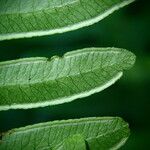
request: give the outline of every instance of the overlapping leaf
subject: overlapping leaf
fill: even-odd
[[[127,139],[129,135],[129,131],[128,124],[121,119],[122,118],[112,117],[102,117],[104,118],[98,117],[100,118],[92,118],[78,119],[62,121],[58,121],[43,123],[22,128],[12,130],[7,133],[2,137],[2,141],[0,141],[0,150],[12,150],[12,146],[14,150],[50,150],[87,150],[85,149],[92,150],[106,150],[111,149],[115,150],[117,149],[124,144]]]
[[[73,30],[96,23],[116,10],[134,1],[135,0],[41,0],[12,0],[0,0],[0,40],[28,37],[36,36],[47,35],[69,31]]]
[[[28,58],[10,61],[2,62],[0,64],[0,110],[23,108],[25,109],[59,104],[66,102],[69,102],[75,99],[85,97],[97,92],[99,92],[104,89],[111,85],[121,77],[123,70],[128,69],[134,64],[135,60],[135,55],[127,50],[115,48],[86,48],[88,49],[83,49],[66,53],[63,57],[59,57],[55,56],[50,59],[48,58]]]

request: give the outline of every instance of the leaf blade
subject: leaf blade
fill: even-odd
[[[13,144],[13,146],[14,150],[20,150],[21,148],[33,150],[32,149],[38,150],[39,149],[55,149],[55,147],[61,148],[61,145],[65,142],[66,144],[66,139],[69,139],[69,143],[73,138],[71,137],[78,135],[82,136],[91,150],[95,150],[94,142],[95,143],[99,143],[97,147],[98,149],[101,148],[101,150],[111,149],[112,148],[116,149],[123,145],[122,140],[127,139],[129,135],[129,131],[128,124],[120,118],[116,117],[91,117],[93,118],[76,119],[72,120],[56,121],[38,124],[32,126],[28,126],[23,128],[15,129],[9,132],[4,135],[0,144],[0,149],[3,150],[3,149],[7,150],[11,149]],[[106,142],[108,141],[113,141],[111,144]],[[81,142],[83,142],[82,138],[81,138]],[[93,138],[97,138],[97,142],[95,139]],[[102,146],[105,144],[105,147]],[[72,143],[70,144],[74,144],[74,142]],[[119,147],[115,146],[119,145]]]
[[[70,137],[65,139],[60,145],[56,146],[53,150],[86,150],[86,143],[83,136],[79,134],[74,134],[76,135],[70,136]]]
[[[91,25],[101,20],[116,10],[129,4],[135,0],[113,0],[108,2],[107,0],[81,0],[83,1],[75,0],[68,0],[64,1],[58,0],[57,3],[52,3],[52,1],[46,1],[46,0],[41,2],[37,0],[35,1],[28,1],[25,3],[21,1],[14,1],[12,4],[9,0],[6,4],[5,0],[1,5],[0,12],[0,40],[4,40],[29,37],[37,36],[48,35],[70,31],[78,29],[87,26]]]
[[[115,48],[86,48],[88,49],[83,49],[66,53],[62,58],[54,56],[50,59],[46,58],[30,58],[11,61],[4,62],[0,63],[0,110],[15,109],[19,108],[26,109],[31,108],[42,107],[50,105],[63,104],[61,103],[69,102],[78,98],[82,98],[101,91],[113,84],[122,76],[122,71],[132,67],[135,61],[135,55],[127,50]]]

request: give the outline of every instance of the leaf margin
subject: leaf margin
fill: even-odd
[[[74,100],[83,98],[94,94],[102,91],[112,85],[118,80],[122,77],[124,68],[122,71],[119,71],[116,76],[115,76],[110,80],[104,83],[106,84],[101,85],[98,87],[91,89],[91,90],[76,94],[77,95],[72,95],[68,97],[64,97],[59,99],[55,99],[55,101],[50,101],[46,100],[41,102],[31,103],[16,104],[8,105],[0,105],[0,111],[5,111],[11,109],[28,109],[42,107],[51,106],[60,104],[67,103],[74,101]],[[100,47],[89,47],[91,48],[86,48],[73,51],[65,53],[62,57],[56,56],[51,57],[50,59],[45,57],[36,57],[40,60],[46,60],[50,61],[54,59],[64,59],[64,58],[74,54],[82,54],[82,52],[87,51],[91,51],[91,49],[95,50],[97,49],[101,49],[100,51],[104,52],[107,51],[111,51],[111,50],[115,52],[120,51],[120,52],[123,51],[130,53],[134,58],[134,60],[132,64],[128,69],[133,66],[134,62],[135,64],[136,57],[133,53],[125,49],[112,47],[106,47],[108,48]],[[25,60],[31,61],[37,58],[33,57],[30,57],[32,58],[26,58],[9,61],[5,61],[0,63],[0,67],[2,65],[9,64],[22,61],[27,61]]]
[[[87,148],[88,146],[87,144],[90,144],[89,141],[90,140],[94,138],[94,139],[102,136],[102,138],[104,134],[108,135],[112,133],[119,132],[117,131],[126,132],[120,135],[123,136],[120,141],[116,141],[118,142],[110,149],[112,150],[116,150],[124,145],[128,139],[130,135],[130,131],[129,124],[120,117],[89,117],[85,118],[71,119],[63,120],[58,120],[41,123],[39,123],[32,125],[28,125],[24,127],[16,128],[10,130],[4,133],[3,132],[2,140],[0,140],[0,146],[4,146],[2,144],[10,138],[13,138],[11,137],[14,133],[16,137],[16,133],[17,134],[32,132],[33,130],[37,130],[38,132],[40,127],[43,131],[43,129],[48,127],[50,128],[55,126],[57,129],[57,125],[59,126],[65,125],[67,126],[75,123],[78,126],[82,125],[82,123],[87,124],[85,123],[90,123],[95,124],[93,123],[97,122],[100,124],[103,122],[109,122],[111,119],[111,123],[109,124],[114,124],[114,120],[115,122],[115,123],[118,127],[116,128],[115,126],[115,130],[112,130],[110,127],[111,131],[103,134],[102,133],[96,134],[96,137],[88,137],[84,138]],[[75,135],[83,136],[83,134],[75,133],[72,136],[72,134],[70,135],[59,143],[56,144],[53,148],[59,149],[59,146],[63,146],[62,145],[66,140],[70,140],[70,138],[71,138]],[[104,132],[103,129],[102,132]],[[107,136],[106,137],[107,139]]]
[[[98,15],[98,16],[88,20],[82,21],[78,23],[68,26],[60,28],[57,28],[53,30],[34,31],[18,33],[14,33],[0,34],[0,41],[7,40],[23,38],[29,38],[43,36],[49,35],[58,34],[66,32],[72,31],[85,27],[90,26],[100,21],[114,12],[127,5],[135,1],[136,0],[126,0],[124,1],[119,4],[114,5],[114,6],[107,11],[100,15]]]

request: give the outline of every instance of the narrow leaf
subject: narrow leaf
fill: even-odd
[[[123,49],[113,48],[86,48],[88,49],[83,49],[66,53],[63,57],[59,57],[55,56],[50,59],[46,58],[28,58],[10,61],[2,62],[0,64],[0,110],[23,108],[23,109],[41,107],[69,102],[76,99],[88,96],[97,92],[99,92],[113,84],[116,81],[122,76],[122,71],[125,69],[129,69],[134,64],[135,60],[135,55],[128,51]]]
[[[28,37],[47,35],[65,32],[91,25],[101,20],[116,10],[134,1],[135,0],[48,0],[24,0],[26,1],[20,0],[0,0],[0,40]]]
[[[58,121],[43,123],[22,128],[12,130],[7,133],[2,137],[2,141],[0,141],[0,150],[12,150],[12,146],[14,150],[23,150],[21,149],[28,150],[64,150],[78,150],[78,148],[82,148],[79,150],[85,150],[85,145],[83,144],[86,144],[86,148],[89,150],[109,150],[107,149],[115,150],[117,149],[124,144],[127,139],[129,135],[129,131],[128,124],[121,119],[122,118],[114,117],[100,117],[96,118],[92,118],[78,119],[62,121]],[[78,146],[75,145],[76,141],[80,143],[82,147]],[[69,149],[69,144],[71,149]],[[74,149],[72,148],[75,147]]]

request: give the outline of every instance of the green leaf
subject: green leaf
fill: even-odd
[[[52,149],[55,150],[86,150],[86,142],[84,138],[81,134],[76,134],[72,136],[70,136],[70,137],[65,139],[60,145],[58,145],[54,148]]]
[[[134,65],[135,59],[135,55],[127,50],[115,48],[86,48],[88,49],[83,49],[66,53],[63,57],[54,56],[51,59],[42,57],[40,58],[28,58],[10,61],[2,62],[0,64],[0,110],[23,108],[23,109],[41,107],[69,102],[78,98],[82,98],[103,90],[111,85],[121,77],[123,73],[121,72],[125,69],[128,69]]]
[[[116,10],[134,1],[135,0],[41,0],[25,0],[27,1],[19,0],[0,0],[0,40],[29,37],[47,35],[65,32],[81,28],[87,26],[91,25],[101,20]]]
[[[121,119],[122,118],[114,117],[100,117],[96,118],[92,118],[78,119],[62,121],[58,121],[43,123],[22,128],[12,130],[7,133],[2,137],[2,141],[0,141],[0,150],[12,150],[12,146],[14,150],[23,150],[21,149],[28,150],[64,150],[78,150],[78,148],[82,148],[79,150],[85,150],[85,145],[83,144],[86,144],[86,148],[89,150],[109,150],[107,149],[115,150],[117,149],[124,144],[127,139],[129,135],[129,131],[128,124]],[[78,146],[74,143],[79,142],[80,146]],[[69,144],[71,149],[68,149],[68,148]]]

